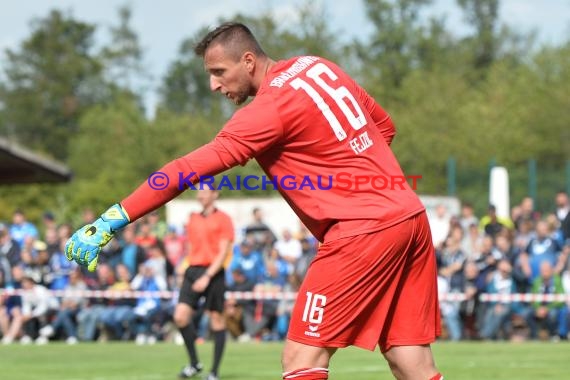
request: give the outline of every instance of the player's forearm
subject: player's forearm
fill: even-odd
[[[157,183],[153,184],[153,180],[152,175],[127,197],[120,202],[122,206],[128,215],[131,222],[160,207],[177,196],[185,190],[179,184],[178,177],[180,172],[189,174],[193,172],[189,164],[185,158],[180,158],[167,164],[153,174],[160,173],[162,177],[160,189],[157,188]],[[192,184],[198,180],[196,174],[192,179]],[[166,187],[162,189],[162,184],[168,183]]]
[[[170,162],[154,173],[132,193],[120,202],[127,213],[131,222],[160,207],[176,197],[185,190],[199,181],[200,177],[216,175],[238,164],[238,161],[229,154],[223,144],[216,140],[184,156]]]
[[[205,274],[210,278],[214,276],[221,270],[226,259],[231,249],[231,241],[225,241],[221,243],[220,251],[212,263],[208,267]]]

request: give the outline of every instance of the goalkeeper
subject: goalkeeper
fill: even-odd
[[[388,188],[372,183],[372,178],[405,178],[390,146],[396,131],[388,114],[358,84],[333,62],[314,56],[302,56],[276,62],[266,55],[248,28],[240,23],[226,23],[208,33],[194,49],[204,60],[211,90],[219,92],[237,105],[244,104],[250,96],[256,98],[236,112],[211,142],[192,152],[165,165],[160,171],[171,180],[164,190],[156,190],[147,181],[102,215],[96,222],[81,229],[72,236],[66,247],[67,256],[92,270],[96,267],[100,250],[116,231],[179,195],[185,185],[198,181],[200,177],[217,174],[255,158],[270,178],[279,177],[310,178],[312,183],[349,172],[355,180],[354,187],[332,185],[328,190],[319,190],[308,186],[290,190],[278,189],[313,235],[322,243],[298,292],[282,357],[283,379],[310,380],[328,379],[329,362],[337,349],[353,345],[372,351],[379,346],[395,377],[402,380],[439,380],[443,378],[436,368],[430,346],[440,333],[440,319],[437,293],[435,255],[425,209],[416,194],[406,182]],[[176,178],[183,178],[189,183],[176,184]]]

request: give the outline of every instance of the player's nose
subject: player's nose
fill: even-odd
[[[213,76],[210,76],[210,87],[211,91],[220,91],[221,87],[221,85],[219,81]]]

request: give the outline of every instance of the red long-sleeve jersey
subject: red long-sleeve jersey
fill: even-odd
[[[170,185],[164,190],[155,190],[146,182],[121,202],[131,219],[134,220],[167,202],[182,192],[177,179],[194,172],[193,181],[198,181],[200,177],[216,175],[236,165],[243,165],[249,160],[255,158],[269,178],[275,179],[280,193],[316,238],[323,241],[379,230],[395,224],[425,209],[407,182],[399,165],[389,146],[395,134],[395,128],[388,114],[350,77],[335,64],[320,57],[302,56],[276,63],[267,74],[253,101],[236,112],[211,143],[167,164],[159,170],[170,178]],[[290,181],[284,187],[281,180],[285,176],[298,184],[291,190]]]

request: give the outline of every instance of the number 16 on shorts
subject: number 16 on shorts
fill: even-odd
[[[306,335],[319,337],[321,335],[317,332],[319,325],[323,321],[324,307],[326,304],[326,296],[318,294],[314,294],[310,292],[306,292],[307,297],[304,309],[302,320],[304,322],[308,322],[309,326],[308,327],[310,331],[305,332]]]

